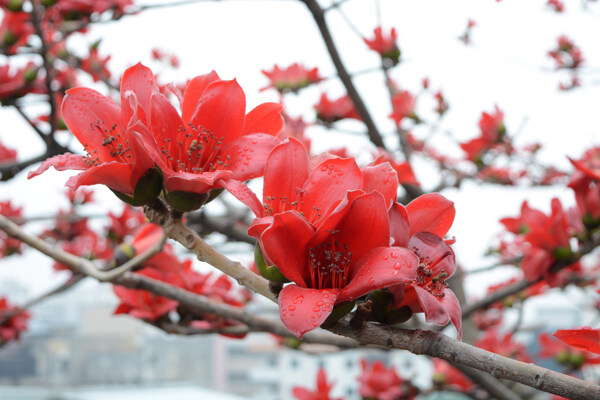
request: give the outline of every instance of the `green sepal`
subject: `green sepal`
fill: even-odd
[[[555,259],[560,260],[564,260],[569,258],[573,256],[573,253],[570,247],[566,246],[561,246],[563,247],[558,247],[554,249],[553,249],[552,253]]]
[[[220,188],[218,189],[214,189],[209,192],[209,196],[205,204],[207,204],[209,203],[218,197],[224,190],[224,188]]]
[[[268,266],[265,261],[260,248],[258,242],[255,246],[254,254],[255,262],[257,269],[262,277],[270,281],[279,283],[283,283],[290,282],[278,269],[276,266]]]
[[[23,0],[9,0],[6,6],[8,10],[13,12],[22,11]]]
[[[570,357],[569,361],[573,368],[575,369],[579,369],[583,365],[585,361],[585,357],[583,354],[579,353],[571,353],[569,359]]]
[[[302,341],[296,338],[290,337],[284,337],[283,340],[283,345],[289,348],[297,350],[301,346],[302,342]]]
[[[402,306],[404,307],[396,308],[392,309],[386,312],[384,316],[385,320],[385,323],[390,324],[397,324],[405,322],[410,319],[413,315],[412,310],[407,306]]]
[[[181,191],[172,191],[167,193],[165,197],[168,204],[173,208],[179,211],[183,212],[187,212],[196,210],[203,206],[206,202],[209,197],[208,193],[197,193]]]
[[[371,309],[371,314],[377,322],[383,323],[387,323],[385,316],[386,313],[390,308],[393,302],[393,295],[388,291],[384,289],[376,290],[371,292],[367,295],[366,300],[372,302]]]
[[[331,313],[323,323],[321,326],[325,327],[336,322],[350,312],[351,312],[355,305],[355,301],[349,301],[334,307]]]
[[[395,48],[386,52],[382,55],[382,58],[391,60],[395,66],[399,61],[401,56],[401,51],[399,48]]]
[[[134,190],[133,197],[129,195],[122,193],[112,189],[111,190],[119,199],[133,206],[138,207],[149,203],[159,195],[162,188],[162,175],[158,169],[152,168],[145,172],[138,181]]]
[[[124,264],[135,256],[136,252],[134,247],[130,244],[121,244],[116,250],[113,257],[114,261],[114,268]]]

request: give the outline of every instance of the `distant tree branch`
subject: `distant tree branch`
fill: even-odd
[[[355,87],[351,77],[346,68],[337,49],[325,18],[325,12],[320,6],[316,0],[302,0],[311,13],[318,27],[324,42],[340,78],[345,87],[348,94],[352,100],[359,115],[367,127],[369,140],[378,147],[386,148],[381,135],[373,119],[362,98]]]

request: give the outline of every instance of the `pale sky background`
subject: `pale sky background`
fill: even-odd
[[[392,74],[402,88],[417,92],[423,78],[429,77],[432,89],[441,89],[451,106],[442,127],[453,132],[461,141],[478,136],[477,122],[482,111],[492,111],[495,103],[503,110],[508,131],[513,133],[526,120],[517,144],[539,141],[544,144],[543,159],[565,168],[569,166],[566,156],[578,157],[587,147],[598,144],[600,64],[600,6],[592,3],[587,11],[582,11],[580,0],[565,0],[567,11],[558,15],[547,8],[544,1],[444,0],[381,0],[380,5],[383,28],[397,28],[404,61]],[[333,76],[334,70],[312,17],[300,1],[237,1],[231,0],[157,9],[91,28],[89,43],[102,37],[101,54],[111,53],[110,69],[118,76],[127,67],[141,61],[151,66],[150,50],[155,47],[177,54],[181,61],[181,68],[162,78],[181,81],[215,69],[223,79],[237,78],[247,96],[248,109],[264,101],[276,101],[278,97],[274,91],[258,92],[268,82],[259,70],[301,62],[310,67],[318,66],[322,76]],[[482,257],[492,238],[500,231],[499,218],[518,215],[522,201],[527,198],[531,205],[548,211],[551,197],[559,196],[567,207],[575,204],[571,193],[563,188],[523,189],[465,184],[460,191],[448,190],[442,193],[455,202],[458,214],[451,232],[458,240],[454,246],[459,262],[467,269],[488,265],[490,261]],[[10,199],[24,207],[27,215],[47,214],[67,205],[61,190],[70,173],[50,171],[32,181],[27,181],[25,172],[9,183],[0,183],[0,200]],[[0,279],[14,279],[27,283],[38,293],[64,280],[64,275],[53,272],[48,259],[29,253],[23,257],[0,260]],[[553,61],[545,55],[561,34],[567,34],[582,50],[586,61],[580,89],[566,93],[557,91],[558,82],[567,80],[567,75],[553,71]],[[343,58],[350,71],[360,71],[378,66],[378,55],[368,51],[361,39],[335,10],[327,16]],[[0,140],[7,145],[17,148],[22,159],[42,151],[38,140],[9,108],[1,108]],[[362,74],[355,81],[383,133],[393,129],[387,118],[390,108],[381,73]],[[341,7],[362,35],[370,37],[379,20],[373,0],[350,0]],[[288,102],[292,114],[302,113],[310,119],[321,90],[334,97],[344,93],[340,83],[331,80],[307,90]],[[313,128],[309,133],[317,150],[335,147],[342,141],[355,151],[371,148],[367,140]],[[488,284],[511,275],[510,269],[480,275],[468,281],[469,293],[481,294]],[[106,188],[98,188],[97,197],[101,202],[88,210],[93,213],[121,208],[114,197]],[[472,33],[472,45],[466,46],[457,39],[464,31],[469,17],[478,22]],[[430,173],[416,174],[426,188],[432,187]],[[427,113],[433,103],[424,99],[416,109]],[[361,123],[350,122],[342,125],[347,129],[361,131]],[[83,45],[81,38],[73,40]]]

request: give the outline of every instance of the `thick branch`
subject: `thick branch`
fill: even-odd
[[[501,382],[490,375],[478,370],[458,364],[452,362],[452,365],[460,371],[473,382],[488,392],[490,395],[498,400],[523,400],[520,396],[501,383]]]
[[[320,6],[316,0],[302,0],[306,5],[311,13],[319,29],[327,49],[339,75],[340,79],[344,85],[349,96],[352,100],[356,109],[367,128],[370,141],[380,148],[386,148],[380,133],[362,98],[353,83],[351,77],[342,61],[326,22],[324,10]]]
[[[455,364],[459,364],[487,372],[497,378],[515,381],[540,390],[562,396],[574,400],[587,400],[600,398],[600,387],[573,377],[530,364],[518,361],[474,347],[434,331],[396,329],[379,325],[374,323],[365,323],[359,331],[354,331],[350,328],[349,319],[345,318],[330,331],[355,339],[362,344],[373,344],[393,348],[407,350],[415,354],[420,354],[440,358]]]

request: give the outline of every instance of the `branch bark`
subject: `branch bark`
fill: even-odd
[[[411,353],[426,355],[443,359],[452,363],[474,368],[488,373],[497,378],[511,380],[547,392],[559,395],[574,400],[587,400],[600,398],[600,387],[573,377],[537,366],[510,359],[464,343],[434,331],[396,329],[371,323],[365,323],[359,331],[352,330],[349,323],[349,318],[345,318],[330,330],[334,332],[355,339],[361,344],[372,344],[411,351]]]

